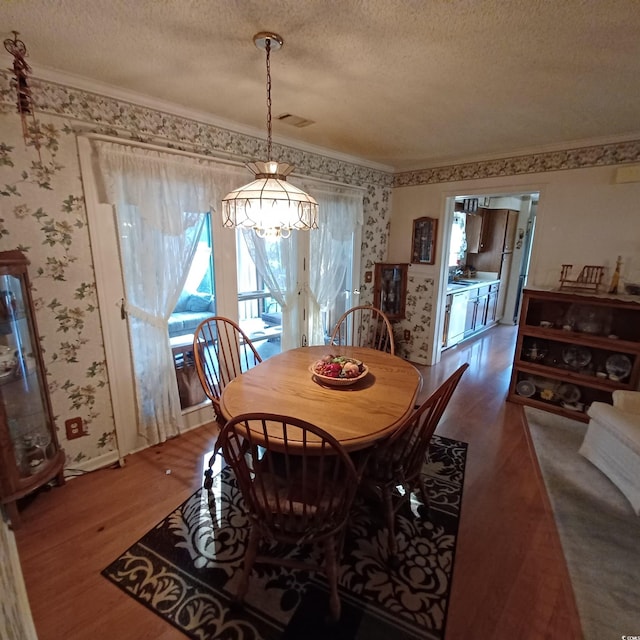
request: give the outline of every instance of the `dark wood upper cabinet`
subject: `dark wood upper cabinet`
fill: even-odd
[[[487,232],[485,216],[485,210],[479,209],[477,213],[468,213],[466,216],[466,229],[467,253],[479,253],[485,250],[485,237]]]
[[[470,246],[475,246],[477,232],[476,230],[477,222],[472,219],[472,230],[469,234],[469,224],[470,218],[474,218],[477,214],[467,216],[467,233],[468,253],[478,253],[469,258],[467,262],[471,263],[477,270],[489,272],[500,272],[503,254],[512,252],[514,248],[518,215],[518,211],[506,209],[498,209],[492,210],[482,209],[481,251],[475,252],[471,251]],[[469,237],[474,245],[470,244]]]

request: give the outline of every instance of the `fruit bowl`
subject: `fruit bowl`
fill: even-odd
[[[361,361],[343,356],[331,355],[327,355],[310,366],[309,370],[315,380],[324,385],[336,387],[351,386],[364,378],[368,373],[368,368]]]

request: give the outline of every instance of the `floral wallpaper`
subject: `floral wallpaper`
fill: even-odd
[[[93,132],[211,155],[247,161],[265,156],[266,141],[196,120],[47,81],[34,79],[31,84],[44,143],[40,160],[34,148],[25,148],[8,71],[0,71],[0,250],[21,248],[31,261],[30,272],[50,394],[59,438],[67,456],[67,469],[84,466],[117,449],[90,242],[76,144],[76,134]],[[373,283],[364,283],[364,273],[386,258],[393,187],[640,161],[640,140],[571,150],[392,174],[274,143],[274,155],[296,166],[296,173],[365,187],[361,264],[361,304],[373,301]],[[415,272],[409,275],[406,318],[395,326],[398,353],[415,362],[426,362],[433,346],[427,343],[431,323],[434,281]],[[71,441],[65,439],[64,422],[79,415],[87,425],[88,435]],[[411,339],[404,341],[404,329],[411,331]]]
[[[245,160],[263,157],[265,141],[178,116],[76,89],[33,79],[31,86],[37,108],[36,119],[44,140],[40,160],[34,148],[25,146],[8,73],[0,71],[0,251],[20,248],[29,258],[37,321],[45,360],[48,385],[59,439],[65,451],[67,469],[82,468],[117,448],[114,423],[85,207],[76,143],[76,133],[96,132],[212,155],[219,154]],[[274,155],[296,166],[297,173],[365,187],[361,267],[363,273],[385,258],[390,223],[392,174],[274,144]],[[66,441],[64,421],[80,416],[87,427],[87,436]],[[368,304],[373,298],[373,284],[365,284],[362,276],[361,301]]]
[[[407,290],[405,310],[405,318],[394,324],[394,336],[397,354],[417,364],[430,364],[433,347],[429,341],[432,323],[432,307],[434,299],[434,278],[425,276],[421,271],[421,265],[409,265],[407,280]],[[404,334],[408,329],[410,338],[405,341]]]

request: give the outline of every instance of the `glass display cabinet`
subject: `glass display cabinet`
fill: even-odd
[[[375,263],[375,270],[374,293],[374,305],[385,313],[390,321],[402,320],[405,316],[406,297],[407,285],[408,263],[395,264],[387,263]]]
[[[16,501],[55,478],[59,485],[64,483],[63,468],[65,457],[58,442],[45,379],[43,362],[35,320],[27,267],[29,261],[19,250],[0,252],[0,500],[14,528],[21,524]]]

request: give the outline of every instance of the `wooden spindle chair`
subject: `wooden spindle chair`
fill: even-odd
[[[220,405],[220,397],[226,385],[242,373],[263,361],[252,342],[239,325],[229,318],[218,316],[213,316],[201,322],[195,330],[193,348],[195,365],[199,379],[205,393],[212,403],[218,425],[222,428],[225,424]],[[205,471],[204,488],[211,489],[213,481],[213,465],[219,448],[217,444],[209,463],[209,469]]]
[[[352,460],[335,438],[317,426],[292,417],[262,413],[238,415],[227,423],[220,434],[219,440],[225,460],[234,471],[250,522],[250,531],[245,555],[243,575],[235,598],[241,604],[247,592],[251,570],[255,562],[263,562],[299,569],[324,571],[329,583],[331,620],[339,620],[341,608],[337,584],[339,563],[343,545],[345,528],[358,483],[358,476]],[[324,565],[297,559],[258,553],[261,541],[271,541],[298,546],[316,543],[323,545]]]
[[[363,488],[373,492],[382,502],[387,525],[389,556],[392,562],[397,562],[397,543],[395,535],[395,515],[400,508],[410,497],[413,490],[419,489],[423,503],[428,508],[428,496],[423,476],[421,472],[432,436],[463,374],[470,364],[466,363],[461,366],[443,383],[411,414],[404,421],[394,433],[376,447],[369,459],[364,471]],[[403,492],[397,491],[397,487],[401,487]]]
[[[342,345],[372,348],[395,355],[395,345],[392,326],[386,315],[379,309],[370,305],[360,305],[347,310],[338,321],[331,337],[330,345]]]

